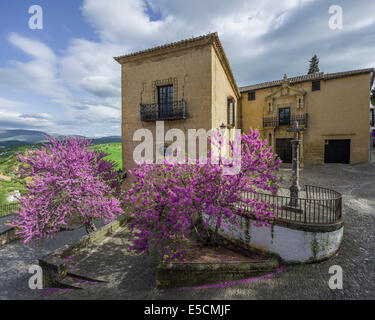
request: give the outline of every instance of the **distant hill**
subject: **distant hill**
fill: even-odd
[[[114,143],[121,143],[122,141],[121,137],[119,136],[107,136],[109,137],[105,137],[97,138],[93,139],[92,144],[97,144]]]
[[[12,145],[23,144],[34,144],[46,141],[45,137],[42,135],[48,135],[45,133],[40,131],[26,130],[6,130],[0,129],[0,145],[8,146]]]
[[[41,131],[28,130],[14,129],[15,130],[0,129],[0,146],[8,147],[11,146],[31,144],[36,144],[43,143],[47,141],[45,136],[53,136],[57,138],[62,138],[65,136],[57,134],[51,135]],[[108,137],[94,138],[91,144],[99,144],[106,143],[121,142],[121,136],[110,136]],[[69,135],[72,137],[77,137],[84,138],[84,136],[74,135]],[[93,138],[87,137],[88,140]]]

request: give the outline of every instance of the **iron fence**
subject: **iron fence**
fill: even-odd
[[[152,104],[140,104],[141,121],[169,120],[186,119],[186,100],[180,100],[178,101],[174,101],[173,103],[160,105],[156,103]]]
[[[12,203],[10,204],[0,205],[0,216],[5,216],[11,214],[13,214],[18,208],[18,203]]]
[[[304,223],[305,224],[332,224],[339,221],[342,217],[342,198],[341,194],[333,190],[321,187],[311,186],[307,185],[301,190],[304,196],[297,199],[293,199],[288,196],[275,195],[263,193],[257,194],[247,192],[243,194],[246,199],[258,199],[266,202],[270,204],[276,219],[281,220]],[[243,207],[246,212],[252,213],[251,206],[252,205],[248,204]]]

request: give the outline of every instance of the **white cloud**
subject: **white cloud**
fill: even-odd
[[[26,114],[22,114],[21,113],[20,118],[33,119],[38,119],[45,120],[50,119],[53,117],[50,114],[41,112],[40,113]]]
[[[37,59],[46,62],[54,61],[56,59],[55,55],[51,49],[40,41],[34,40],[27,38],[21,36],[15,33],[10,33],[8,37],[9,42],[23,51]]]
[[[344,10],[344,30],[334,31],[328,29],[328,9],[330,4],[323,0],[282,0],[278,1],[248,0],[219,1],[215,0],[84,0],[81,10],[84,17],[101,39],[95,42],[82,38],[72,38],[65,50],[57,53],[40,40],[28,38],[16,33],[10,33],[7,39],[9,43],[29,56],[29,62],[9,61],[7,67],[0,68],[0,85],[5,85],[39,95],[45,106],[49,102],[54,110],[39,109],[34,105],[26,112],[27,102],[13,101],[4,97],[0,98],[0,107],[5,108],[2,114],[8,120],[49,128],[55,132],[99,134],[120,134],[121,114],[121,69],[112,57],[170,42],[217,31],[227,54],[238,84],[243,85],[281,78],[286,71],[290,76],[307,72],[308,61],[314,53],[318,54],[322,71],[330,72],[374,66],[375,46],[375,22],[372,14],[375,10],[375,1],[363,0],[360,6],[354,1],[340,0]],[[15,112],[22,107],[22,112]]]
[[[31,56],[31,60],[27,62],[13,61],[9,61],[9,67],[4,68],[0,68],[0,84],[7,85],[35,93],[38,93],[50,97],[65,97],[69,96],[69,91],[64,88],[59,82],[57,75],[57,60],[55,55],[51,49],[43,43],[39,41],[30,39],[14,33],[11,33],[8,38],[9,42],[30,56]]]
[[[74,39],[70,45],[65,56],[60,59],[61,72],[61,76],[66,86],[77,89],[77,87],[101,98],[120,96],[121,78],[120,67],[112,57],[121,53],[121,46],[109,43],[98,43],[81,39]]]
[[[44,129],[49,128],[53,128],[55,124],[49,120],[51,116],[47,114],[36,114],[32,115],[32,114],[28,115],[17,112],[9,111],[0,108],[0,126],[10,128],[40,128]]]
[[[17,107],[24,106],[24,103],[22,102],[6,99],[0,97],[0,108],[13,108]]]
[[[173,18],[171,15],[160,21],[150,21],[149,17],[146,13],[146,5],[144,1],[138,0],[127,1],[121,0],[102,1],[92,0],[86,0],[83,5],[82,10],[84,16],[89,23],[91,23],[96,30],[100,35],[103,41],[117,42],[121,41],[132,44],[133,43],[139,44],[141,39],[147,39],[158,31],[166,31],[165,26],[171,23]]]

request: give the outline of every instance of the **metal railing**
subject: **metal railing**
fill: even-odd
[[[186,119],[186,101],[182,99],[169,104],[161,105],[155,103],[153,104],[140,104],[140,109],[141,121],[169,120]]]
[[[304,196],[292,200],[296,201],[296,205],[291,206],[291,198],[288,196],[282,196],[263,193],[257,194],[247,192],[243,194],[246,199],[258,199],[266,202],[270,204],[274,215],[276,219],[281,220],[304,223],[305,224],[332,224],[338,222],[342,217],[342,198],[341,194],[333,190],[321,187],[311,186],[306,185],[301,191],[304,192]],[[251,204],[247,204],[242,209],[247,212],[252,213]]]
[[[291,115],[288,122],[286,119],[281,119],[280,120],[278,116],[272,117],[263,117],[263,127],[278,127],[284,125],[291,125],[296,121],[297,121],[299,126],[303,126],[307,127],[308,114],[301,114],[299,115]]]
[[[0,205],[0,216],[4,216],[9,215],[14,213],[18,208],[19,203],[12,203],[10,204]]]

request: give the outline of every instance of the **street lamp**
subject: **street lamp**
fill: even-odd
[[[223,135],[225,128],[226,130],[226,126],[223,122],[220,126],[220,128],[222,135]]]
[[[222,149],[222,145],[224,140],[225,129],[228,127],[223,123],[220,125],[220,129],[221,137],[220,139],[221,143],[220,141],[219,157],[219,164],[221,164]]]

